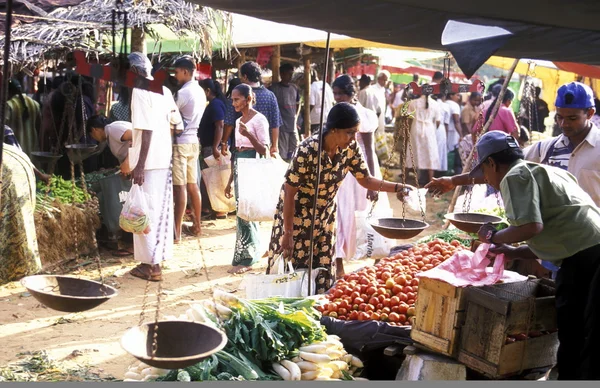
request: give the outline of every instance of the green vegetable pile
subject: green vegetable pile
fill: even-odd
[[[246,300],[218,290],[214,294],[217,302],[205,301],[202,311],[196,320],[219,327],[227,334],[229,341],[224,350],[193,366],[171,371],[155,381],[261,380],[281,380],[281,377],[270,371],[272,363],[296,356],[300,347],[304,344],[326,339],[326,334],[319,322],[319,313],[313,308],[315,300],[300,298],[280,298],[276,297],[260,300]]]
[[[60,176],[52,175],[50,182],[50,188],[49,197],[53,198],[64,204],[73,204],[73,202],[81,204],[90,200],[91,196],[76,185],[74,190],[75,196],[73,198],[73,181],[65,180]],[[45,196],[47,184],[43,182],[37,182],[37,189],[41,196]]]
[[[495,207],[497,208],[490,209],[486,208],[475,210],[474,211],[475,213],[479,213],[497,216],[503,219],[506,219],[506,216],[505,209],[500,207]],[[498,231],[505,229],[509,226],[507,223],[503,222],[495,226]],[[477,234],[468,234],[474,238],[478,238]]]
[[[417,241],[416,245],[417,244],[427,243],[437,239],[450,243],[454,240],[458,241],[463,245],[467,247],[471,245],[471,239],[466,237],[466,233],[456,229],[447,229],[442,231],[423,238]]]

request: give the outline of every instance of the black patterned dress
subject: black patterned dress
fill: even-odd
[[[334,282],[334,238],[336,214],[336,204],[335,197],[347,173],[352,173],[358,180],[369,175],[368,169],[361,150],[357,142],[353,142],[349,147],[336,153],[332,160],[324,150],[322,155],[319,191],[317,201],[317,215],[314,231],[314,246],[313,269],[322,267],[328,269],[319,273],[316,279],[316,293],[321,294],[327,291]],[[318,134],[303,141],[296,150],[285,176],[286,183],[299,189],[295,197],[294,224],[293,236],[295,245],[291,260],[296,269],[308,268],[310,243],[309,235],[312,218],[312,210],[315,193],[315,182],[318,157]],[[274,261],[281,251],[281,240],[284,233],[283,213],[284,203],[284,187],[282,187],[276,212],[268,254],[269,260],[267,274],[269,274]]]

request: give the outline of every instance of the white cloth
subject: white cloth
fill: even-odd
[[[389,91],[387,88],[376,83],[376,84],[372,86],[375,96],[377,100],[378,108],[381,113],[378,118],[379,118],[379,123],[377,131],[379,133],[384,133],[385,129],[385,120],[387,109],[387,99]]]
[[[460,116],[461,112],[460,107],[456,102],[448,99],[445,103],[449,108],[448,134],[447,135],[447,148],[448,152],[452,151],[456,149],[460,140],[460,134],[459,132],[460,128],[456,128],[453,116],[454,114],[458,115],[459,121],[460,123]]]
[[[321,81],[314,81],[311,85],[310,94],[309,105],[314,106],[310,113],[310,119],[311,125],[316,125],[320,123],[321,115],[321,106],[322,100],[323,82]],[[334,99],[333,92],[331,86],[327,83],[325,83],[325,92],[324,111],[323,118],[324,122],[325,122],[329,112],[332,108]]]
[[[269,124],[267,118],[262,114],[257,112],[247,123],[245,123],[247,130],[254,135],[261,144],[270,145]],[[240,127],[241,117],[236,120],[235,133],[235,137],[236,147],[245,147],[254,148],[254,146],[248,138],[240,134]]]
[[[167,169],[170,167],[172,152],[171,126],[177,123],[181,123],[181,117],[172,95],[168,88],[163,86],[163,95],[142,89],[134,88],[132,93],[131,108],[131,113],[133,130],[132,139],[132,146],[129,150],[129,160],[130,168],[134,169],[138,162],[142,144],[142,131],[152,131],[152,137],[144,170]]]
[[[597,206],[600,206],[600,129],[594,125],[584,140],[571,152],[572,146],[568,138],[562,134],[557,137],[544,140],[530,146],[524,150],[525,160],[541,163],[545,158],[550,149],[551,144],[556,140],[554,147],[554,153],[547,159],[547,164],[561,168],[568,171],[576,177],[581,188],[590,196]]]
[[[364,211],[369,208],[370,203],[367,199],[367,189],[361,186],[352,174],[347,174],[340,187],[337,194],[337,210],[336,241],[335,256],[350,259],[354,257],[356,252],[357,229],[355,211]],[[366,151],[361,134],[366,133],[373,133],[377,130],[378,120],[374,112],[364,107],[358,101],[355,107],[361,121],[357,141],[362,150],[363,154],[366,155]],[[371,155],[374,165],[374,176],[379,179],[383,178],[381,172],[377,156],[373,146]],[[378,208],[390,208],[389,199],[386,192],[379,193]]]
[[[377,114],[382,112],[380,109],[379,103],[374,90],[371,86],[367,86],[367,87],[363,89],[358,92],[357,97],[358,101],[367,109],[371,110]]]
[[[436,131],[436,138],[437,144],[440,163],[439,171],[448,171],[448,162],[447,139],[447,135],[446,126],[450,118],[450,107],[442,102],[438,101],[441,112],[441,120],[439,125]]]
[[[184,132],[175,139],[178,144],[193,144],[198,143],[198,138],[197,134],[201,119],[207,104],[206,94],[203,89],[199,86],[198,82],[192,79],[182,86],[176,95],[176,104],[182,117],[184,124]]]
[[[173,257],[173,233],[174,221],[173,198],[172,184],[169,183],[169,176],[171,172],[168,168],[166,169],[157,169],[145,172],[144,183],[142,187],[147,199],[148,210],[150,218],[150,225],[151,231],[147,234],[134,234],[134,257],[136,261],[148,264],[158,264],[165,260]]]
[[[408,110],[414,117],[411,128],[411,141],[414,159],[417,168],[425,170],[440,170],[440,163],[436,135],[437,126],[436,122],[441,121],[442,117],[441,109],[438,102],[429,97],[424,95],[417,99],[411,101]],[[407,157],[407,168],[413,168],[412,158]],[[429,107],[426,110],[426,103],[428,97]]]
[[[392,107],[392,108],[396,109],[403,103],[402,99],[404,92],[404,90],[399,90],[395,95],[391,105]]]
[[[127,158],[131,145],[131,141],[123,141],[121,140],[123,136],[127,130],[132,130],[132,123],[125,121],[115,121],[105,126],[105,132],[107,136],[108,144],[113,155],[118,159],[119,163],[121,163]]]

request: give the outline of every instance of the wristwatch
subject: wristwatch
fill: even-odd
[[[492,238],[493,240],[493,236],[497,233],[497,230],[489,230],[486,235],[486,241],[489,243],[493,243]]]

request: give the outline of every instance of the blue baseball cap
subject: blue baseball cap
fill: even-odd
[[[480,138],[476,145],[478,160],[477,164],[470,173],[471,178],[483,177],[483,172],[481,168],[484,161],[490,156],[496,153],[512,148],[520,148],[517,141],[513,136],[509,135],[502,131],[494,130],[486,133]]]
[[[560,87],[557,92],[557,97],[554,105],[558,108],[563,108],[586,109],[595,107],[594,94],[590,87],[580,82],[571,82]]]

